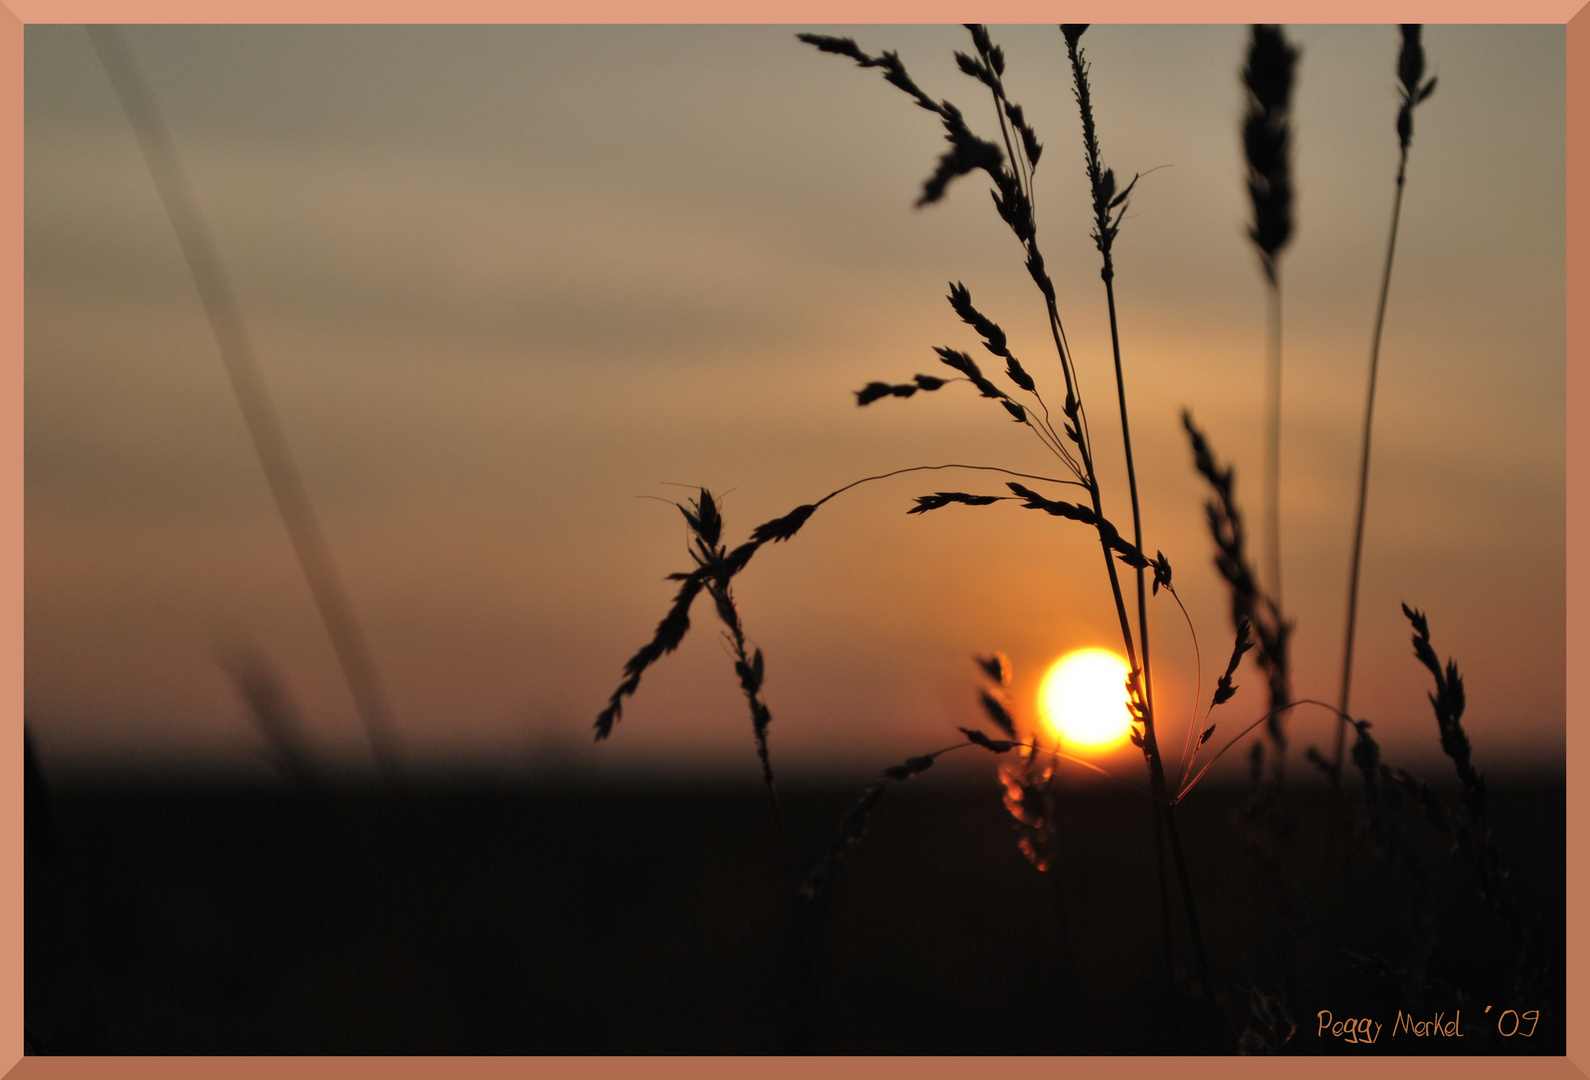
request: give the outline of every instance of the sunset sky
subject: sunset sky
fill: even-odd
[[[407,757],[525,776],[704,772],[755,781],[750,725],[708,603],[681,649],[650,671],[610,742],[592,745],[591,722],[673,596],[667,573],[690,568],[677,500],[701,484],[722,495],[729,538],[871,473],[956,462],[1056,475],[1037,440],[964,386],[857,408],[854,389],[941,373],[934,345],[990,357],[943,300],[949,281],[963,281],[1041,385],[1059,385],[1040,300],[979,179],[958,180],[940,206],[911,207],[944,142],[935,120],[872,72],[795,42],[796,31],[852,35],[869,53],[894,48],[926,91],[960,105],[976,131],[994,130],[988,95],[954,68],[968,35],[957,27],[149,27],[127,31],[220,251],[285,430],[386,686]],[[188,269],[129,126],[83,27],[26,29],[26,717],[44,759],[65,769],[194,762],[263,777],[265,744],[216,658],[240,639],[267,657],[300,709],[317,759],[367,770],[371,750],[267,487]],[[1439,89],[1418,111],[1381,361],[1353,699],[1394,760],[1428,764],[1437,734],[1399,601],[1427,611],[1437,652],[1457,659],[1469,692],[1466,722],[1480,767],[1561,761],[1565,710],[1565,40],[1563,26],[1432,27],[1424,43]],[[1086,527],[1003,504],[906,516],[916,494],[1002,489],[988,474],[924,473],[865,485],[824,506],[791,543],[765,549],[735,585],[748,634],[766,653],[774,760],[793,770],[863,772],[958,740],[954,727],[978,720],[976,653],[1009,652],[1025,718],[1046,665],[1071,648],[1120,645],[1096,539]],[[1202,649],[1204,705],[1231,648],[1231,626],[1178,413],[1189,407],[1237,478],[1252,523],[1261,514],[1265,287],[1249,242],[1238,129],[1246,27],[1093,26],[1085,36],[1105,163],[1139,182],[1116,249],[1121,332],[1148,548],[1168,555]],[[1284,260],[1283,554],[1299,696],[1336,699],[1368,352],[1397,164],[1394,27],[1287,27],[1302,51],[1294,108],[1298,233]],[[1129,522],[1104,299],[1089,228],[1079,126],[1057,28],[993,28],[1008,57],[1006,83],[1047,146],[1037,173],[1038,231],[1079,367],[1111,517]],[[1162,595],[1151,607],[1161,725],[1178,746],[1192,706],[1194,649],[1179,610]],[[1249,662],[1221,733],[1261,715],[1262,679]],[[1330,717],[1315,709],[1293,719],[1295,743],[1329,745]],[[1130,746],[1110,766],[1139,778]]]

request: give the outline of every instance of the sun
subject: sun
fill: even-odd
[[[1121,656],[1105,648],[1086,648],[1066,653],[1050,667],[1040,686],[1038,706],[1039,716],[1050,735],[1071,747],[1094,752],[1110,749],[1128,740],[1131,730],[1125,684],[1131,668]]]

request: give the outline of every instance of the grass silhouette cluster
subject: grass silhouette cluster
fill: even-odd
[[[1340,705],[1293,697],[1291,647],[1294,623],[1281,604],[1279,525],[1280,256],[1296,232],[1290,113],[1299,55],[1278,26],[1255,26],[1240,79],[1248,104],[1239,129],[1253,214],[1249,230],[1269,289],[1271,317],[1267,442],[1268,581],[1256,571],[1232,466],[1219,463],[1204,431],[1182,413],[1196,471],[1212,491],[1205,509],[1218,572],[1229,593],[1233,636],[1229,659],[1206,703],[1196,700],[1180,752],[1167,761],[1153,689],[1148,604],[1163,592],[1179,606],[1169,557],[1145,543],[1117,310],[1115,244],[1139,177],[1121,184],[1103,157],[1081,24],[1060,27],[1079,119],[1091,223],[1108,313],[1131,520],[1108,517],[1087,411],[1039,232],[1033,181],[1044,147],[1007,88],[1005,54],[982,25],[968,25],[972,50],[953,54],[958,69],[990,96],[997,135],[978,135],[960,107],[924,92],[895,52],[867,53],[851,38],[800,33],[800,42],[873,71],[939,121],[947,146],[920,187],[916,206],[936,204],[964,177],[987,180],[996,214],[1020,246],[1022,261],[1043,305],[1052,355],[1041,365],[1019,360],[1009,335],[960,282],[950,283],[946,301],[1003,370],[988,374],[969,351],[950,345],[933,346],[948,374],[870,381],[854,393],[859,407],[968,385],[1031,435],[1058,464],[1059,477],[1037,477],[993,466],[914,466],[857,481],[757,528],[739,548],[724,545],[721,509],[707,490],[679,506],[691,528],[694,568],[672,575],[680,590],[652,639],[635,654],[595,727],[599,739],[608,737],[645,669],[678,646],[688,629],[690,607],[703,592],[714,601],[748,708],[765,783],[778,813],[768,742],[771,713],[762,698],[764,656],[747,641],[730,585],[761,545],[791,538],[823,503],[863,483],[925,469],[974,469],[1009,476],[1002,491],[937,490],[916,497],[907,514],[1011,503],[1087,528],[1097,538],[1130,672],[1124,690],[1131,716],[1130,739],[1144,757],[1146,788],[1068,754],[1024,720],[1007,696],[1011,664],[1001,653],[977,657],[987,730],[962,727],[965,741],[904,759],[865,788],[813,869],[795,876],[796,892],[811,910],[819,909],[889,788],[928,771],[944,755],[973,746],[1000,756],[999,775],[1018,848],[1038,872],[1055,871],[1064,837],[1057,809],[1062,763],[1093,769],[1145,797],[1152,810],[1168,977],[1201,1032],[1190,1049],[1270,1053],[1285,1048],[1297,1030],[1286,1002],[1319,990],[1332,967],[1393,976],[1425,993],[1424,948],[1411,970],[1334,943],[1326,915],[1304,916],[1304,892],[1331,897],[1342,840],[1349,856],[1403,866],[1415,907],[1428,914],[1430,876],[1410,839],[1422,818],[1472,861],[1486,903],[1511,943],[1510,991],[1536,993],[1542,984],[1541,930],[1518,905],[1484,816],[1484,788],[1463,729],[1464,692],[1455,664],[1438,662],[1424,615],[1407,607],[1417,657],[1436,680],[1432,700],[1441,748],[1453,762],[1462,792],[1456,809],[1410,773],[1383,763],[1368,720],[1349,715],[1348,696],[1374,381],[1415,107],[1430,97],[1419,27],[1403,27],[1398,72],[1402,101],[1395,123],[1401,150],[1390,245],[1376,313]],[[1255,793],[1241,819],[1281,887],[1281,922],[1306,937],[1295,948],[1306,955],[1284,987],[1248,987],[1245,1001],[1222,991],[1214,976],[1176,811],[1219,759],[1262,727],[1266,737],[1251,743]],[[1293,848],[1292,822],[1283,806],[1289,716],[1304,705],[1337,719],[1335,760],[1309,746],[1306,757],[1340,785],[1344,732],[1356,731],[1351,757],[1363,781],[1363,818],[1331,825],[1329,847],[1313,865]],[[1237,689],[1237,671],[1250,650],[1267,679],[1267,707],[1232,737],[1212,739]],[[1178,978],[1173,911],[1178,908],[1194,979]],[[1058,395],[1047,400],[1040,383],[1057,375]],[[1121,564],[1133,572],[1136,582],[1122,582]]]

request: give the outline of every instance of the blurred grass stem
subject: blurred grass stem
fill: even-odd
[[[277,508],[353,696],[379,766],[389,781],[400,778],[400,759],[390,706],[364,635],[320,527],[300,473],[268,393],[235,296],[222,267],[220,257],[177,156],[173,140],[119,27],[97,24],[86,29],[126,113],[191,272]]]

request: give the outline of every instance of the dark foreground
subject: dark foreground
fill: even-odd
[[[761,790],[514,790],[453,785],[394,794],[368,790],[272,791],[205,786],[59,787],[29,806],[26,1026],[34,1052],[157,1054],[606,1054],[655,1053],[1017,1054],[1205,1052],[1218,1046],[1200,1002],[1178,906],[1175,971],[1168,971],[1149,807],[1125,793],[1072,794],[1061,810],[1066,843],[1059,874],[1038,875],[1018,852],[991,773],[978,785],[898,785],[879,808],[867,839],[840,867],[832,894],[803,935]],[[1296,830],[1274,864],[1250,850],[1230,818],[1243,793],[1204,789],[1182,809],[1183,834],[1229,1040],[1246,1027],[1248,1048],[1307,1054],[1563,1054],[1564,794],[1560,784],[1493,785],[1489,814],[1522,908],[1537,914],[1550,966],[1533,1000],[1510,1001],[1505,936],[1478,896],[1474,871],[1430,833],[1395,866],[1364,849],[1340,895],[1328,901],[1313,867],[1323,849],[1324,792],[1291,796]],[[804,867],[818,859],[857,792],[792,788],[785,795],[791,841]],[[1376,1036],[1372,1044],[1319,1033],[1321,1009]],[[1399,1016],[1426,1023],[1440,1017],[1441,1035],[1397,1030]],[[803,939],[817,978],[801,981]]]

